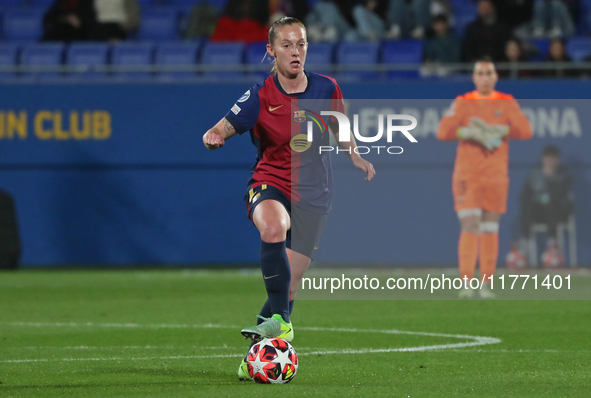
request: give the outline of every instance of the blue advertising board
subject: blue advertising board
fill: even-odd
[[[250,84],[135,84],[25,84],[3,85],[0,100],[0,187],[15,196],[23,245],[22,263],[28,266],[81,265],[125,266],[132,264],[161,265],[249,263],[258,262],[259,239],[255,228],[246,217],[243,194],[256,151],[247,135],[233,138],[219,151],[207,151],[200,140],[204,132],[216,123],[248,88]],[[373,157],[379,177],[367,184],[343,155],[332,156],[335,169],[334,205],[319,249],[318,261],[328,263],[420,265],[448,265],[455,264],[458,228],[451,195],[451,177],[456,144],[437,141],[434,135],[438,118],[456,95],[472,90],[470,81],[423,81],[419,82],[355,83],[341,84],[346,98],[399,98],[395,111],[418,114],[417,145],[398,140],[405,153],[395,158]],[[574,177],[577,210],[579,263],[591,264],[591,213],[586,204],[591,202],[591,163],[587,154],[591,148],[589,101],[582,100],[591,92],[591,83],[584,81],[500,82],[498,89],[515,95],[534,124],[535,137],[529,141],[511,143],[509,211],[501,220],[501,252],[508,250],[517,219],[519,190],[529,169],[537,162],[542,148],[549,143],[558,145]],[[360,109],[369,120],[384,106],[378,105]]]

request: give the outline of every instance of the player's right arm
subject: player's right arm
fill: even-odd
[[[234,105],[220,121],[213,127],[206,132],[203,137],[203,143],[209,150],[214,150],[225,145],[225,141],[236,134],[241,134],[253,128],[258,120],[260,109],[260,104],[258,92],[263,83],[259,83],[250,89],[240,97]]]
[[[458,135],[458,130],[461,126],[463,121],[463,117],[460,111],[460,108],[462,101],[459,101],[460,97],[459,97],[454,100],[449,109],[444,115],[440,121],[437,132],[437,138],[441,140],[449,141],[461,139]]]
[[[236,134],[236,130],[228,120],[224,117],[214,126],[205,133],[203,137],[203,142],[207,149],[214,150],[223,146],[224,146],[226,140],[230,138]]]

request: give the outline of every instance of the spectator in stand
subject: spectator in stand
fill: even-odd
[[[239,41],[248,43],[264,41],[268,40],[269,3],[269,0],[228,0],[224,9],[223,15],[219,18],[214,32],[210,39],[212,41]]]
[[[411,37],[416,39],[420,39],[424,38],[431,23],[432,18],[440,14],[446,15],[450,19],[453,15],[451,5],[449,0],[390,0],[390,5],[388,9],[387,19],[391,26],[387,34],[388,38],[394,39]]]
[[[94,6],[96,14],[96,23],[92,28],[90,40],[103,41],[115,41],[124,40],[132,32],[139,28],[141,19],[141,12],[137,0],[94,0]]]
[[[511,38],[506,42],[504,55],[500,61],[508,65],[508,69],[502,68],[498,68],[498,75],[502,78],[509,78],[514,79],[531,76],[533,71],[521,68],[516,64],[527,62],[526,58],[524,55],[523,48],[520,40],[516,38]]]
[[[563,39],[553,39],[550,44],[549,53],[544,62],[565,64],[572,63],[572,59],[567,53],[565,43]],[[550,69],[544,70],[542,74],[545,77],[575,77],[577,74],[575,70],[566,65],[564,66],[556,66]]]
[[[560,0],[540,0],[535,3],[532,21],[528,24],[519,28],[515,33],[522,38],[540,38],[544,37],[553,38],[559,38],[572,36],[575,32],[575,26],[572,17],[566,4]]]
[[[497,12],[499,20],[508,26],[512,30],[521,26],[527,25],[532,21],[535,0],[491,0]]]
[[[450,63],[457,63],[461,62],[461,45],[460,41],[455,34],[450,28],[447,16],[440,14],[433,19],[432,28],[434,35],[433,37],[426,40],[424,51],[424,62],[429,63],[437,63],[441,64]]]
[[[184,31],[184,38],[189,40],[199,38],[209,38],[214,33],[218,18],[217,9],[206,0],[204,0],[193,6],[187,21],[186,29]]]
[[[43,24],[44,34],[41,40],[44,41],[66,41],[64,42],[89,40],[96,21],[96,15],[94,5],[92,1],[84,0],[56,0],[44,16]]]
[[[270,14],[271,16],[269,22],[270,26],[274,22],[282,17],[289,16],[303,21],[308,13],[308,5],[307,0],[269,0],[270,8]]]
[[[353,2],[348,0],[342,1],[322,0],[317,2],[312,10],[306,18],[305,23],[307,27],[307,33],[309,41],[317,41],[334,42],[339,40],[352,41],[357,40],[358,38],[352,16]]]
[[[44,17],[44,32],[43,41],[113,41],[124,40],[128,34],[139,27],[141,17],[139,5],[136,0],[56,0]]]
[[[510,29],[503,22],[499,21],[494,6],[490,0],[480,0],[478,3],[478,16],[477,20],[468,25],[466,29],[464,48],[464,57],[466,62],[473,62],[484,57],[488,56],[494,61],[498,61],[502,58],[505,51],[505,45],[510,37]]]
[[[382,39],[384,37],[386,30],[385,18],[388,5],[388,1],[382,0],[366,0],[357,5],[353,9],[353,16],[356,23],[358,35],[360,39],[365,40],[374,41]]]

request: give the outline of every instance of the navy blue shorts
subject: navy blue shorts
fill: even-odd
[[[291,222],[291,227],[286,236],[286,246],[292,250],[308,257],[313,260],[317,252],[319,243],[326,221],[327,216],[309,211],[292,204],[290,200],[276,187],[266,184],[261,184],[253,187],[252,185],[248,187],[244,198],[248,211],[248,216],[251,221],[254,210],[258,204],[265,200],[276,200],[284,206],[290,216]]]

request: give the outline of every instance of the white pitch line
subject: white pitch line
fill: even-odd
[[[314,355],[355,354],[378,353],[407,352],[433,351],[480,346],[501,343],[499,338],[466,335],[392,330],[343,328],[299,327],[298,330],[356,333],[374,333],[415,335],[433,337],[439,337],[474,340],[470,342],[411,347],[379,349],[362,349],[322,350],[300,353],[299,356]],[[59,323],[37,322],[0,322],[5,325],[27,327],[95,327],[118,328],[227,328],[239,329],[237,326],[208,324],[200,325],[170,324],[150,324],[122,323],[77,323],[69,322]],[[245,354],[235,354],[202,355],[188,356],[142,357],[123,358],[119,357],[93,358],[34,359],[10,360],[2,360],[0,363],[15,363],[61,361],[65,362],[78,361],[132,360],[195,359],[240,357]]]

